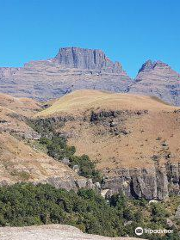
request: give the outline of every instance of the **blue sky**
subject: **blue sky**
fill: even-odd
[[[23,63],[33,60],[47,59],[55,56],[60,47],[73,46],[88,48],[102,49],[110,59],[120,61],[127,72],[130,76],[134,77],[142,64],[148,59],[157,60],[161,60],[169,64],[176,70],[180,72],[180,0],[78,0],[0,0],[0,66],[23,66]]]

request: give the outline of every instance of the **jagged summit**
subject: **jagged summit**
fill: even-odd
[[[131,86],[129,93],[136,93],[146,95],[155,96],[170,104],[175,105],[180,105],[180,74],[175,71],[167,64],[161,61],[154,61],[148,60],[143,64],[138,73],[138,74],[135,79],[135,84]]]
[[[102,71],[115,73],[122,72],[122,67],[120,63],[118,62],[113,63],[105,54],[102,50],[92,49],[88,49],[76,47],[66,47],[64,48],[60,48],[59,52],[58,53],[54,59],[55,62],[67,68],[91,69],[101,70],[103,70]]]
[[[150,71],[156,68],[169,68],[171,67],[167,64],[159,60],[157,61],[147,60],[142,66],[139,71],[138,73],[142,72],[143,71]]]

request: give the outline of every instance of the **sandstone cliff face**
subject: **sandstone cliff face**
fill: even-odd
[[[107,197],[113,193],[118,193],[119,191],[124,192],[126,196],[136,198],[145,198],[149,200],[154,199],[161,200],[165,199],[170,195],[178,195],[180,192],[180,181],[179,183],[180,175],[180,163],[169,163],[160,167],[156,166],[149,168],[145,168],[123,169],[118,169],[114,170],[114,176],[109,177],[105,180],[105,184],[103,186],[104,189],[111,189],[107,193]]]
[[[40,61],[33,61],[26,64],[21,68],[16,69],[14,68],[0,68],[0,92],[10,94],[17,97],[25,97],[34,98],[40,100],[45,100],[59,97],[69,92],[79,89],[95,89],[119,92],[126,92],[129,86],[132,82],[131,78],[126,73],[118,62],[114,63],[108,59],[102,51],[98,50],[93,50],[71,47],[73,48],[61,48],[56,57],[48,60]]]
[[[164,101],[172,105],[180,105],[180,74],[176,72],[168,65],[160,61],[154,62],[150,60],[149,60],[144,64],[143,64],[135,80],[135,84],[132,85],[129,92],[132,93],[137,93],[139,94],[155,96]]]
[[[115,73],[119,73],[123,72],[122,67],[119,62],[114,63],[107,58],[103,51],[99,50],[95,50],[79,48],[75,47],[71,47],[67,48],[61,48],[58,53],[54,60],[57,63],[61,65],[66,68],[71,68],[88,69],[93,70],[93,69],[106,72]]]

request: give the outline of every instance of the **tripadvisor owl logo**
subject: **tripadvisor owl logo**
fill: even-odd
[[[143,234],[143,229],[141,227],[137,227],[135,230],[135,234],[139,236]]]
[[[140,227],[137,227],[135,230],[135,234],[139,236],[143,234],[143,233],[150,234],[164,234],[169,233],[167,234],[172,233],[173,233],[173,230],[167,229],[158,229],[154,230],[153,228],[153,230],[148,228],[149,229],[145,228],[144,229]]]

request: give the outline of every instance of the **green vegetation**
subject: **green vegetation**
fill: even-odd
[[[79,174],[83,176],[88,178],[92,178],[93,182],[102,182],[102,177],[99,171],[95,169],[95,165],[90,159],[87,155],[77,156],[72,155],[69,159],[70,159],[70,167],[73,167],[74,165],[78,165],[80,168]]]
[[[39,143],[46,146],[48,155],[58,160],[62,160],[65,156],[66,157],[70,158],[75,152],[75,147],[73,146],[67,146],[66,141],[66,139],[57,135],[53,136],[50,139],[45,137],[40,138]]]
[[[30,177],[30,174],[28,172],[22,171],[15,171],[15,170],[10,173],[12,174],[10,175],[15,176],[19,178],[23,181],[27,181]]]
[[[100,172],[95,169],[95,164],[91,161],[87,155],[77,156],[74,155],[76,151],[75,147],[73,146],[68,146],[65,138],[57,135],[55,135],[50,138],[52,139],[46,138],[44,137],[40,138],[39,143],[47,147],[47,154],[55,159],[61,161],[64,157],[68,158],[70,161],[69,167],[73,168],[73,166],[78,165],[79,167],[79,175],[83,176],[87,178],[92,178],[93,182],[102,181],[102,178]]]
[[[102,177],[100,173],[100,172],[95,169],[95,163],[91,161],[89,157],[87,155],[77,156],[75,155],[76,151],[75,147],[73,146],[69,146],[68,147],[66,138],[55,132],[53,128],[53,124],[49,123],[49,121],[47,120],[40,124],[38,123],[31,124],[31,128],[32,127],[42,135],[40,136],[42,136],[38,142],[38,144],[42,146],[41,148],[46,148],[47,151],[46,151],[48,155],[59,161],[61,161],[63,158],[67,158],[71,161],[69,165],[72,169],[75,165],[78,165],[79,169],[79,170],[78,174],[87,178],[91,178],[94,182],[102,182]]]
[[[168,202],[162,203],[154,203],[150,205],[145,199],[137,200],[128,199],[124,196],[114,195],[108,202],[97,193],[92,190],[81,190],[77,193],[60,189],[60,191],[47,184],[43,185],[41,184],[36,186],[32,184],[22,183],[11,186],[0,187],[0,226],[22,226],[38,224],[46,224],[57,223],[74,225],[79,228],[84,232],[109,236],[135,236],[134,229],[139,226],[144,228],[159,229],[170,229],[166,223],[166,218],[169,217],[171,208],[176,208],[180,201],[178,197],[171,198]],[[176,227],[172,227],[174,234],[164,235],[147,235],[143,234],[141,238],[147,238],[151,240],[178,240],[179,238]]]

